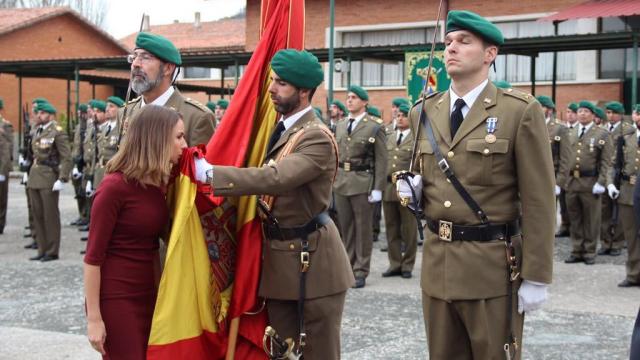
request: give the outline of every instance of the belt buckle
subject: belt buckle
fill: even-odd
[[[637,180],[637,175],[633,175],[629,177],[629,182],[631,185],[635,185]]]
[[[344,171],[350,172],[348,171],[351,171],[351,163],[349,162],[344,162],[344,167],[343,165]]]
[[[448,242],[451,242],[452,240],[453,225],[452,222],[448,221],[439,220],[439,230],[438,234],[440,240]]]
[[[580,171],[578,170],[574,170],[573,173],[573,177],[576,178],[580,178]]]

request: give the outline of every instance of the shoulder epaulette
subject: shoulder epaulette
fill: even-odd
[[[372,119],[379,124],[382,124],[383,122],[383,120],[379,118],[375,117]]]
[[[503,90],[504,95],[509,95],[513,97],[529,103],[535,100],[534,96],[530,94],[516,89],[510,88]]]
[[[201,103],[194,99],[190,98],[185,98],[185,102],[186,102],[198,108],[203,111],[207,112],[211,112],[211,110]]]
[[[428,100],[429,99],[436,96],[436,95],[440,95],[444,93],[445,92],[434,92],[429,94],[424,98]],[[415,107],[421,103],[423,99],[423,97],[422,96],[417,99],[412,106],[412,108]]]

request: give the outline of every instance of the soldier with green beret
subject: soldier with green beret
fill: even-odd
[[[596,106],[594,115],[595,115],[594,121],[597,126],[601,126],[606,127],[607,117],[605,110],[604,110],[600,107]]]
[[[411,128],[417,131],[418,147],[413,177],[397,180],[396,187],[402,203],[412,206],[421,206],[427,222],[421,279],[423,310],[430,356],[439,359],[499,359],[520,358],[524,314],[536,310],[545,302],[547,287],[552,277],[553,251],[555,217],[553,164],[542,108],[532,95],[513,89],[499,89],[489,79],[489,70],[504,40],[499,28],[481,16],[468,11],[449,11],[446,22],[444,60],[451,83],[450,90],[433,94],[415,105],[410,112]],[[420,111],[428,113],[430,132],[420,122]],[[455,185],[455,178],[465,191]],[[505,256],[505,249],[514,256]]]
[[[215,112],[216,104],[216,102],[209,101],[206,103],[206,107],[208,108],[213,112]]]
[[[225,99],[219,99],[216,104],[214,112],[217,123],[219,125],[229,105],[229,101]]]
[[[408,99],[401,97],[397,97],[392,100],[391,111],[391,119],[389,122],[385,122],[387,127],[387,132],[393,132],[395,129],[395,124],[396,120],[395,120],[399,115],[399,106],[403,104],[406,104],[410,106],[411,104]]]
[[[337,124],[343,120],[348,111],[345,105],[341,101],[337,100],[333,100],[332,104],[330,106],[329,117],[328,122],[326,122],[327,125],[334,134],[335,134]]]
[[[380,223],[382,219],[382,202],[377,202],[373,204],[373,216],[372,223],[373,227],[372,230],[373,236],[372,241],[376,243],[379,239],[379,235],[381,230]],[[381,116],[380,110],[376,107],[372,105],[368,104],[367,107],[367,114],[371,116],[375,121],[382,121],[385,131],[385,135],[389,136],[388,129]]]
[[[577,116],[579,125],[570,130],[569,142],[562,146],[563,157],[559,172],[558,183],[565,189],[567,206],[571,222],[571,231],[572,252],[564,263],[574,263],[583,262],[588,265],[594,264],[601,225],[601,198],[609,186],[609,174],[613,152],[613,145],[609,133],[604,129],[595,125],[595,105],[588,101],[581,101],[578,105],[578,112]]]
[[[0,234],[3,233],[6,222],[6,214],[8,202],[8,192],[9,174],[12,169],[13,140],[13,128],[11,123],[3,117],[1,113],[4,108],[4,103],[2,98],[0,98]]]
[[[87,104],[78,104],[78,123],[75,128],[72,149],[72,160],[74,165],[72,171],[72,183],[74,187],[75,195],[79,214],[78,218],[70,223],[70,225],[80,226],[84,226],[88,224],[88,216],[89,210],[85,190],[83,186],[83,173],[85,169],[83,146],[87,132],[88,106]]]
[[[93,100],[91,103],[93,110],[93,117],[91,120],[91,129],[88,133],[88,139],[86,139],[85,154],[89,156],[87,163],[87,171],[84,175],[86,180],[85,187],[85,193],[88,198],[91,198],[98,186],[96,173],[99,166],[100,155],[99,148],[100,135],[109,119],[106,111],[107,107],[107,102],[100,100]],[[81,229],[89,230],[86,227]],[[113,109],[111,114],[113,115]]]
[[[170,40],[162,36],[146,32],[142,32],[137,35],[134,51],[128,58],[131,68],[131,88],[140,96],[131,101],[120,110],[118,116],[118,124],[122,124],[122,136],[126,136],[126,130],[130,121],[134,121],[140,109],[147,104],[151,104],[173,108],[182,115],[185,128],[185,138],[189,146],[208,143],[214,132],[215,122],[213,112],[204,105],[193,99],[184,97],[173,85],[182,62],[180,53]],[[122,118],[126,109],[126,119]]]
[[[636,104],[632,109],[632,122],[636,129],[634,136],[627,136],[625,139],[625,158],[622,183],[618,200],[620,207],[620,214],[627,242],[627,246],[628,258],[626,264],[626,278],[617,285],[620,287],[640,286],[640,239],[638,236],[638,225],[640,221],[640,182],[638,181],[640,159],[640,104]],[[629,218],[627,206],[632,206],[634,218]],[[638,327],[636,323],[636,333]]]
[[[50,103],[38,103],[38,110],[36,131],[31,143],[34,160],[28,176],[27,188],[30,193],[30,198],[33,215],[38,254],[29,260],[46,261],[58,260],[61,233],[60,214],[58,206],[59,193],[64,187],[72,167],[71,152],[66,132],[55,121],[56,110]]]
[[[278,225],[265,220],[263,226],[266,243],[263,249],[263,258],[258,296],[264,298],[269,317],[269,323],[283,339],[291,338],[306,360],[336,360],[340,358],[340,331],[346,291],[354,282],[346,254],[337,229],[326,212],[331,200],[331,184],[336,172],[337,146],[331,133],[315,114],[311,106],[313,94],[324,78],[322,67],[315,56],[306,51],[287,49],[276,53],[271,62],[271,82],[268,89],[275,109],[281,116],[270,138],[263,166],[254,168],[239,168],[227,166],[212,166],[203,159],[195,160],[197,180],[211,184],[215,196],[259,195]],[[302,349],[299,345],[300,332],[306,332],[306,344]],[[305,278],[305,284],[301,280],[301,273]]]
[[[348,89],[346,105],[349,112],[347,120],[338,123],[335,134],[339,149],[339,167],[334,187],[336,206],[342,235],[356,281],[355,288],[361,288],[365,286],[365,280],[369,273],[373,241],[373,226],[372,222],[375,205],[382,200],[382,195],[386,182],[386,164],[387,160],[386,139],[386,131],[382,121],[371,116],[366,111],[369,97],[367,91],[359,86],[353,85]]]
[[[567,127],[571,129],[573,129],[577,124],[577,118],[578,104],[575,102],[573,102],[568,104],[565,114],[566,115]]]
[[[613,157],[611,161],[612,171],[612,176],[609,180],[608,196],[602,195],[602,215],[600,237],[600,248],[596,254],[603,255],[619,256],[625,243],[624,221],[622,218],[622,212],[615,212],[615,207],[622,211],[621,201],[617,198],[619,194],[619,187],[623,185],[622,179],[623,173],[626,169],[625,161],[634,161],[636,157],[632,158],[627,153],[633,145],[627,146],[626,142],[633,142],[626,138],[632,136],[637,132],[634,126],[623,121],[624,107],[622,103],[614,101],[605,104],[606,113],[600,108],[595,108],[598,113],[598,117],[602,116],[603,122],[607,120],[609,121],[602,127],[608,131],[611,138],[613,149]],[[633,219],[632,207],[629,207],[627,213],[627,223]],[[625,190],[622,203],[627,201],[627,191]],[[614,174],[618,174],[616,180]]]

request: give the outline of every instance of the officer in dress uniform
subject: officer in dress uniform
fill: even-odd
[[[0,114],[0,234],[3,233],[6,222],[6,216],[8,200],[8,192],[9,174],[13,166],[12,164],[13,158],[13,129],[12,124],[8,121]],[[3,108],[3,99],[0,97],[0,112]]]
[[[400,276],[411,279],[417,251],[417,219],[410,210],[400,204],[392,179],[393,173],[403,170],[408,171],[414,143],[409,124],[408,115],[410,108],[409,103],[401,103],[398,107],[398,114],[394,119],[396,130],[387,134],[387,150],[388,154],[387,169],[387,184],[384,191],[382,204],[385,221],[389,264],[389,268],[382,273],[382,277]]]
[[[558,183],[566,192],[566,199],[569,215],[571,219],[571,231],[572,253],[564,262],[571,263],[583,262],[588,265],[595,264],[596,250],[600,234],[601,216],[601,196],[606,190],[613,151],[612,141],[607,131],[595,125],[594,121],[595,111],[595,106],[587,101],[580,101],[578,112],[578,119],[579,125],[570,130],[569,141],[562,145],[561,163],[558,178]]]
[[[335,136],[336,128],[338,123],[343,120],[348,111],[345,105],[341,101],[337,100],[333,100],[329,110],[329,116],[328,120],[327,125]]]
[[[430,356],[435,359],[504,359],[506,350],[514,360],[520,358],[524,314],[538,308],[546,299],[547,284],[551,282],[553,257],[554,197],[554,179],[552,158],[541,105],[532,96],[513,89],[499,89],[488,80],[489,69],[504,41],[502,33],[496,26],[477,14],[467,11],[450,11],[447,17],[444,56],[447,72],[452,81],[449,91],[434,94],[412,108],[410,116],[413,131],[418,131],[418,151],[415,162],[419,175],[397,181],[398,194],[404,203],[416,207],[416,201],[409,187],[409,181],[427,218],[426,238],[423,253],[421,281],[424,317]],[[419,116],[427,114],[428,121],[422,123]]]
[[[177,74],[176,70],[182,63],[179,51],[169,40],[161,36],[145,32],[140,32],[137,37],[134,52],[128,59],[131,64],[131,72],[132,78],[131,82],[132,90],[142,95],[126,104],[126,118],[122,119],[125,110],[120,110],[118,116],[118,122],[123,124],[122,136],[126,136],[126,131],[129,121],[134,121],[139,110],[147,104],[151,104],[173,108],[182,115],[185,128],[185,138],[189,146],[194,146],[200,144],[207,144],[214,132],[215,120],[211,111],[204,105],[191,98],[186,98],[172,85]]]
[[[625,155],[628,148],[626,145],[626,137],[630,135],[634,135],[636,131],[635,126],[622,121],[624,114],[624,106],[620,102],[612,101],[605,105],[607,123],[603,124],[603,128],[610,134],[613,150],[613,156],[611,164],[612,172],[623,173]],[[620,200],[615,199],[610,196],[602,196],[602,213],[600,243],[600,248],[596,254],[603,255],[619,256],[624,245],[625,235],[620,217],[621,213],[618,212],[617,224],[613,224],[613,220],[614,206],[619,206]],[[615,175],[610,178],[609,184],[615,188],[614,183]],[[620,165],[623,166],[619,169],[615,168],[617,159],[621,160]],[[632,199],[625,196],[626,200],[630,201]]]
[[[561,218],[561,222],[560,227],[558,231],[555,236],[560,237],[570,236],[570,226],[571,220],[567,209],[566,200],[566,194],[565,190],[561,186],[559,198]],[[566,133],[567,137],[571,136],[571,132],[570,130],[577,126],[577,113],[578,107],[577,103],[573,102],[569,103],[565,111],[565,115],[566,119],[565,123],[564,123],[568,130]]]
[[[32,148],[34,159],[33,164],[30,170],[27,185],[30,195],[36,232],[36,241],[38,245],[38,254],[29,260],[46,261],[58,260],[61,232],[60,213],[58,208],[59,194],[68,180],[72,165],[70,147],[67,135],[59,125],[54,120],[56,109],[49,103],[38,104],[37,126],[36,133],[32,141]]]
[[[335,136],[339,147],[339,170],[334,186],[334,191],[341,232],[356,280],[355,287],[360,288],[365,287],[365,280],[369,273],[372,249],[373,231],[373,216],[374,204],[382,201],[382,194],[386,181],[386,168],[387,158],[385,129],[381,120],[374,120],[366,111],[366,106],[369,98],[367,92],[363,88],[354,85],[349,88],[347,96],[348,120],[338,123]]]
[[[87,132],[87,122],[88,116],[87,112],[88,108],[87,104],[78,104],[78,123],[75,129],[72,150],[72,157],[74,165],[72,172],[72,183],[74,187],[75,197],[78,207],[79,217],[69,225],[84,226],[88,224],[88,211],[87,200],[84,187],[83,186],[83,172],[85,169],[83,150],[83,145]]]
[[[271,137],[264,164],[262,168],[238,168],[226,166],[211,166],[203,159],[196,160],[196,179],[211,184],[215,195],[230,196],[266,194],[265,202],[271,204],[270,213],[277,222],[264,221],[265,242],[259,296],[265,298],[270,323],[283,339],[291,338],[298,343],[298,334],[306,331],[306,344],[303,348],[304,360],[331,360],[340,358],[340,329],[346,291],[354,282],[347,256],[336,227],[326,214],[331,197],[331,185],[337,170],[337,146],[331,133],[315,114],[310,104],[315,89],[323,80],[323,70],[316,57],[305,51],[287,49],[277,52],[271,62],[271,83],[269,88],[276,110],[282,115]],[[301,266],[307,269],[304,294],[300,293]],[[303,317],[304,329],[300,329],[300,316],[298,306],[300,299],[304,299]],[[301,264],[301,257],[305,259],[308,252],[308,262]]]

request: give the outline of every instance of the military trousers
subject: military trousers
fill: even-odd
[[[594,258],[596,255],[596,250],[600,235],[601,221],[601,196],[592,194],[591,192],[578,192],[568,191],[566,197],[569,214],[571,218],[570,234],[572,245],[572,255],[578,258]]]
[[[335,360],[340,359],[340,336],[342,315],[346,296],[346,291],[337,294],[305,300],[304,307],[304,325],[307,336],[307,341],[303,351],[305,360]],[[270,325],[274,328],[282,339],[292,338],[298,344],[300,335],[297,301],[287,300],[267,299],[266,306],[268,312]],[[291,284],[291,286],[298,286],[298,284]]]
[[[29,189],[30,197],[32,208],[36,234],[35,238],[38,246],[38,255],[57,256],[59,252],[61,232],[60,215],[58,204],[59,200],[59,192],[48,189]]]
[[[566,198],[566,190],[562,189],[559,196],[558,195],[558,200],[560,207],[561,220],[560,229],[562,230],[566,229],[570,229],[570,217],[567,209]]]
[[[417,221],[415,217],[408,208],[401,205],[399,201],[383,201],[382,203],[385,221],[387,242],[388,243],[389,270],[393,271],[412,272],[416,258],[417,246]]]
[[[504,296],[488,299],[447,301],[429,296],[423,291],[422,296],[423,312],[429,352],[429,358],[435,360],[468,360],[472,359],[493,360],[505,360],[504,346],[507,340],[511,327],[509,323],[507,311],[508,297]],[[519,360],[521,351],[524,315],[517,312],[517,295],[514,288],[511,307],[512,317],[512,329],[518,344],[514,360]]]
[[[372,229],[373,238],[377,241],[381,230],[381,226],[380,226],[382,218],[382,206],[381,202],[378,202],[373,204],[373,208]]]
[[[340,224],[342,228],[342,237],[352,268],[355,278],[365,278],[369,275],[371,257],[373,245],[372,233],[373,205],[368,202],[368,193],[349,196],[344,196],[339,194],[335,194],[336,206]]]
[[[87,200],[85,190],[86,190],[83,186],[82,178],[78,179],[73,179],[72,182],[74,189],[75,195],[79,216],[83,220],[88,220],[88,215]]]
[[[0,182],[0,233],[3,232],[6,224],[6,220],[8,200],[9,176],[6,176],[5,181]]]
[[[28,217],[28,224],[31,231],[32,238],[35,240],[35,227],[34,223],[33,214],[30,196],[30,190],[25,187],[25,192],[27,201]]]
[[[625,239],[623,228],[620,219],[620,213],[618,213],[618,222],[615,227],[615,231],[613,235],[611,234],[610,229],[612,222],[612,217],[614,202],[607,194],[602,194],[602,205],[601,216],[602,214],[600,240],[601,248],[606,249],[622,249],[624,245]]]
[[[638,237],[638,227],[635,221],[633,206],[629,205],[620,204],[619,207],[621,224],[624,230],[624,236],[627,241],[628,249],[628,256],[626,264],[626,279],[631,282],[636,283],[640,283],[640,240]]]

